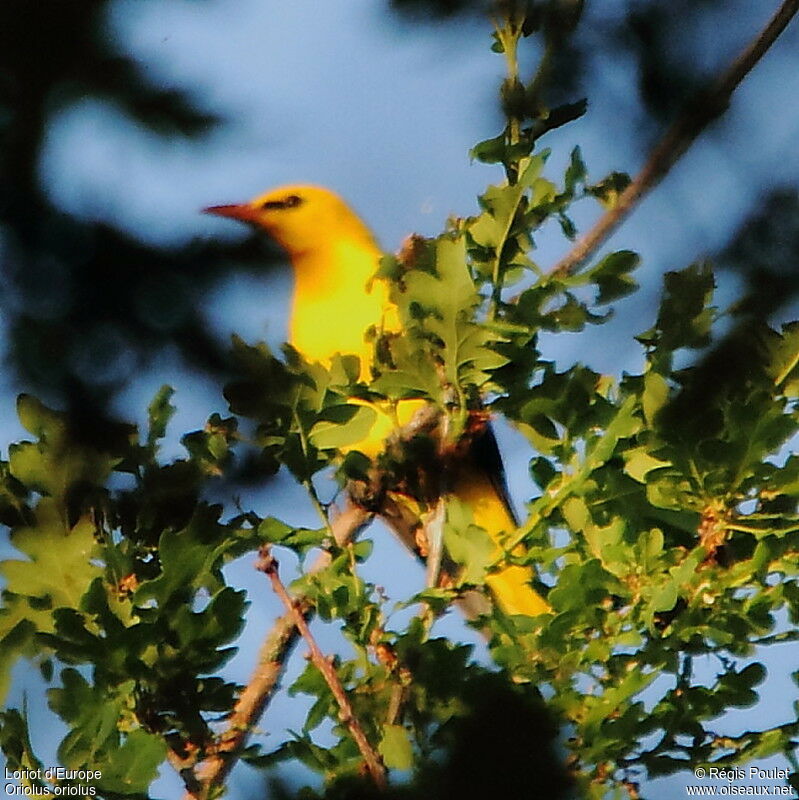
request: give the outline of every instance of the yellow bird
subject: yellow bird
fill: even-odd
[[[328,364],[335,353],[359,355],[363,379],[368,380],[373,346],[365,340],[365,332],[372,326],[391,329],[399,324],[385,282],[373,279],[382,254],[372,233],[358,215],[335,193],[322,187],[303,185],[280,186],[243,204],[212,206],[205,212],[242,221],[264,231],[286,251],[293,267],[295,282],[289,326],[289,342],[309,360]],[[475,522],[498,542],[500,533],[512,531],[516,526],[505,485],[501,459],[490,431],[476,446],[455,479],[452,493],[471,508]],[[550,610],[547,604],[530,586],[531,570],[511,565],[488,577],[487,583],[503,610],[509,614],[537,615]],[[389,428],[377,424],[367,439],[352,446],[370,455],[378,453]]]

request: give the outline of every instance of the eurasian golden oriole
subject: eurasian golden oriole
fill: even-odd
[[[335,192],[316,186],[292,185],[279,187],[242,204],[215,206],[205,209],[209,213],[249,223],[264,231],[286,251],[293,267],[295,282],[289,326],[289,342],[308,360],[328,364],[335,353],[359,355],[363,379],[369,379],[374,346],[364,336],[371,326],[388,330],[399,327],[398,319],[384,280],[373,280],[382,255],[373,235],[356,213]],[[460,469],[453,486],[453,494],[470,507],[474,520],[497,542],[502,531],[511,532],[516,526],[505,485],[501,459],[490,431]],[[532,571],[514,564],[488,576],[487,583],[505,613],[535,615],[548,611],[548,604],[531,588]],[[391,424],[376,424],[365,439],[352,446],[371,456],[380,451]]]

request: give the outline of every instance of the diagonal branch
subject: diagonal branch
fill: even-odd
[[[307,619],[312,613],[312,608],[300,600],[293,609],[277,619],[261,645],[257,664],[249,681],[241,693],[229,718],[224,732],[220,735],[215,752],[201,763],[189,774],[178,759],[169,759],[183,777],[187,788],[185,800],[199,800],[213,794],[214,789],[222,785],[240,756],[252,731],[274,695],[288,658],[299,639],[297,616]],[[343,546],[350,542],[371,518],[371,512],[350,501],[331,522],[331,530],[338,546]],[[317,573],[330,563],[330,553],[322,553],[309,570]]]
[[[716,81],[692,103],[672,125],[652,151],[644,166],[620,196],[615,206],[601,217],[595,225],[552,270],[553,277],[565,277],[579,269],[610,236],[627,217],[644,196],[664,177],[704,129],[726,109],[734,91],[776,40],[799,10],[799,0],[785,0],[763,30]]]
[[[293,617],[296,628],[308,646],[311,660],[326,681],[339,707],[341,721],[345,724],[363,757],[366,768],[375,784],[381,790],[387,787],[386,770],[381,758],[369,742],[363,729],[355,714],[344,689],[331,662],[322,652],[309,629],[303,603],[290,595],[279,576],[277,563],[266,545],[262,550],[258,568],[269,577],[274,591],[287,609],[287,616]]]

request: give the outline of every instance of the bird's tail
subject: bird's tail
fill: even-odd
[[[510,533],[518,526],[508,496],[501,457],[493,433],[490,428],[474,442],[470,456],[462,466],[453,488],[453,494],[470,507],[475,523],[486,531],[498,545],[501,532]],[[531,582],[534,576],[531,569],[513,564],[488,577],[487,583],[496,600],[505,613],[533,616],[548,612],[550,608],[545,599],[533,589]]]

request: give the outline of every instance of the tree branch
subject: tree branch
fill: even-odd
[[[270,553],[267,545],[262,550],[258,568],[269,577],[274,591],[287,609],[287,616],[293,617],[296,628],[308,645],[312,662],[320,672],[328,685],[339,707],[341,720],[345,724],[363,757],[367,769],[377,787],[382,790],[387,787],[386,770],[379,755],[371,746],[355,714],[344,689],[331,662],[322,652],[315,640],[307,624],[307,611],[303,609],[303,603],[290,596],[280,578],[276,559]]]
[[[179,762],[169,759],[184,779],[186,786],[186,800],[201,800],[209,796],[212,789],[222,784],[237,761],[252,731],[274,695],[288,658],[299,638],[297,615],[304,620],[311,616],[313,610],[309,604],[297,598],[294,608],[277,619],[261,645],[257,664],[250,679],[240,695],[228,720],[226,729],[219,737],[215,752],[195,768],[193,775],[186,775]],[[338,546],[344,546],[354,539],[357,534],[372,518],[369,511],[348,500],[347,505],[330,523],[331,531]],[[321,553],[309,571],[318,572],[330,564],[330,553]]]
[[[627,217],[644,196],[664,177],[704,129],[726,109],[734,91],[776,40],[799,10],[799,0],[785,0],[762,31],[716,81],[692,103],[668,130],[652,151],[644,166],[620,196],[615,206],[601,217],[595,225],[552,270],[552,276],[567,276],[579,269],[610,236]]]

